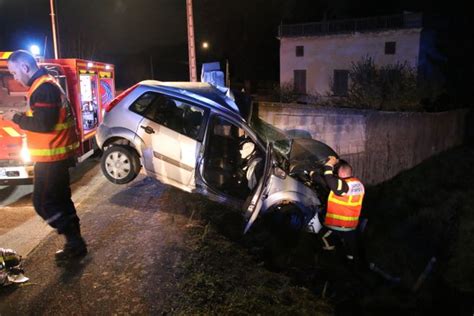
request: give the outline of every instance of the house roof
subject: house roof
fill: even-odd
[[[335,20],[315,23],[293,24],[281,25],[279,28],[279,38],[292,37],[322,36],[326,35],[335,34],[353,33],[358,32],[368,32],[390,30],[397,29],[422,28],[422,14],[418,13],[405,13],[397,15],[372,17],[341,20]]]

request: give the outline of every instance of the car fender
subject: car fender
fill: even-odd
[[[114,143],[123,144],[123,141],[125,141],[139,153],[142,146],[143,142],[139,136],[133,131],[129,129],[121,127],[114,127],[107,129],[106,133],[98,133],[96,138],[99,146],[102,150],[109,145]]]

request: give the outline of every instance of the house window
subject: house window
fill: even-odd
[[[306,70],[294,70],[294,91],[297,93],[306,94]]]
[[[304,46],[296,46],[296,57],[300,57],[304,56]]]
[[[385,42],[385,54],[388,55],[394,55],[396,51],[396,42]]]
[[[348,93],[348,87],[349,71],[347,70],[334,70],[334,80],[333,91],[335,96],[346,96]]]

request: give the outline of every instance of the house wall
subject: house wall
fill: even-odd
[[[369,184],[376,184],[391,178],[403,170],[411,168],[433,155],[457,145],[462,144],[465,137],[467,110],[462,110],[434,113],[390,112],[336,108],[324,108],[294,104],[266,103],[258,103],[258,115],[265,121],[283,130],[298,134],[306,134],[329,145],[342,157],[346,159],[353,165],[356,175]]]
[[[350,70],[352,63],[366,56],[373,57],[376,65],[384,65],[407,61],[413,67],[418,67],[421,28],[377,32],[357,33],[294,38],[284,37],[280,39],[280,83],[293,82],[293,71],[306,69],[307,77],[307,93],[326,95],[331,89],[333,73],[335,69],[341,69]],[[385,55],[385,42],[396,41],[396,53],[392,55]],[[304,46],[304,57],[296,57],[296,46]]]

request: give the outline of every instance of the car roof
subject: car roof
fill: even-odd
[[[223,87],[223,91],[207,83],[199,82],[165,82],[153,80],[146,80],[139,83],[140,85],[158,88],[161,90],[165,90],[172,93],[181,94],[190,97],[224,111],[231,111],[241,116],[238,108],[233,99],[225,93],[229,90]]]

